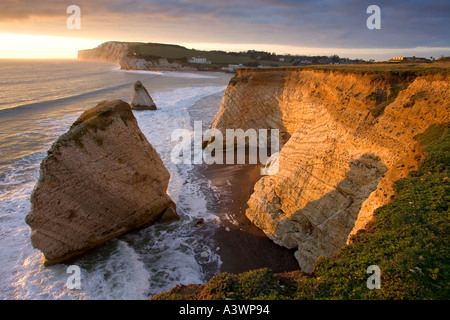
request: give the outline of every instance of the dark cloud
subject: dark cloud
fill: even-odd
[[[68,1],[52,0],[42,2],[30,1],[1,0],[0,5],[0,22],[24,21],[37,17],[50,19],[55,18],[61,19],[67,16],[65,10],[69,4],[76,4],[81,7],[84,19],[89,20],[93,33],[110,28],[110,32],[132,30],[139,33],[139,27],[144,31],[151,27],[161,30],[177,30],[187,38],[203,39],[203,42],[221,42],[282,44],[295,46],[373,48],[404,48],[421,46],[450,47],[448,32],[450,28],[450,0],[422,1],[401,1],[314,0],[296,1],[254,0],[250,1],[224,0],[195,1],[179,0],[156,0],[152,1],[138,0],[119,1],[93,0]],[[367,6],[376,3],[381,9],[381,30],[367,30],[366,21],[369,16],[366,12]]]

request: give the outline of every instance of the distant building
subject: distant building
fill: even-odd
[[[211,61],[208,61],[207,58],[203,57],[193,57],[187,61],[190,63],[205,64],[211,64]]]
[[[236,72],[238,68],[244,68],[244,65],[240,64],[236,65],[237,64],[229,64],[228,67],[222,67],[221,70],[226,71],[232,72]]]
[[[426,58],[421,57],[417,57],[413,56],[414,57],[409,57],[397,56],[399,57],[394,57],[388,61],[393,62],[429,62],[432,61]]]
[[[328,58],[322,58],[318,59],[318,64],[332,64],[332,60]]]

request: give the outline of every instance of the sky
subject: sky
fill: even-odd
[[[450,56],[450,0],[425,1],[361,0],[245,0],[128,0],[124,1],[112,0],[48,0],[44,1],[26,0],[0,0],[0,58],[76,58],[78,50],[92,48],[106,41],[129,41],[180,44],[190,48],[210,50],[215,49],[230,51],[263,50],[280,54],[329,55],[337,54],[342,57],[382,60],[386,60],[395,56],[406,56],[431,57]],[[369,5],[377,5],[380,9],[380,29],[368,29],[367,23],[374,11],[366,12]],[[77,5],[80,10],[79,29],[68,28],[67,20],[72,18],[73,11],[67,13],[69,5]]]

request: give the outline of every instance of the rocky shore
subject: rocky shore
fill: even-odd
[[[31,197],[31,211],[25,219],[32,229],[31,240],[34,247],[42,251],[44,263],[48,265],[65,262],[130,231],[148,226],[159,220],[170,221],[178,219],[174,203],[167,194],[167,190],[170,176],[159,155],[142,133],[128,103],[118,100],[103,102],[93,108],[86,110],[71,127],[68,132],[59,137],[49,150],[41,165],[40,178]]]
[[[247,208],[247,202],[253,192],[254,184],[262,177],[260,173],[261,165],[239,165],[215,164],[209,165],[203,164],[195,166],[194,174],[211,181],[208,189],[215,194],[214,201],[209,201],[208,208],[220,218],[220,227],[212,235],[217,246],[220,247],[219,253],[222,261],[221,271],[237,273],[265,267],[270,268],[277,272],[281,272],[299,269],[298,263],[294,257],[294,252],[274,243],[244,215]],[[189,109],[192,124],[200,115],[212,119],[219,107],[222,99],[222,94],[207,97],[198,101],[194,106]],[[209,123],[204,123],[204,131],[209,127]]]
[[[353,261],[342,248],[369,250],[364,245],[365,234],[372,234],[374,220],[380,233],[388,231],[390,237],[396,235],[396,230],[390,230],[374,218],[379,208],[389,212],[388,204],[399,195],[398,183],[423,164],[431,169],[416,174],[438,175],[435,182],[444,185],[448,182],[447,169],[439,161],[448,166],[445,142],[448,138],[450,88],[448,73],[374,73],[303,69],[258,70],[240,69],[230,82],[224,96],[214,95],[198,101],[189,111],[191,122],[197,120],[196,115],[212,119],[211,128],[220,130],[225,135],[227,129],[256,130],[277,129],[280,133],[279,171],[267,176],[261,176],[260,165],[212,164],[196,165],[192,173],[209,181],[208,191],[214,195],[207,199],[209,209],[219,217],[219,226],[212,235],[223,263],[221,271],[236,274],[260,268],[265,268],[239,276],[223,274],[213,278],[212,284],[221,286],[231,282],[238,283],[249,274],[258,274],[259,280],[267,278],[279,285],[272,272],[294,272],[302,290],[294,293],[298,296],[320,293],[321,277],[314,278],[314,274],[324,274],[332,284],[337,281],[329,273],[334,258],[342,254],[356,268],[358,277],[367,261]],[[174,203],[166,193],[169,174],[158,155],[142,134],[128,104],[121,101],[104,102],[82,114],[69,131],[55,142],[41,166],[41,176],[32,197],[32,210],[26,220],[32,228],[32,244],[43,252],[46,265],[63,262],[126,232],[150,225],[158,220],[169,221],[177,218]],[[420,245],[415,244],[414,259],[425,260],[419,253]],[[439,210],[448,210],[448,204],[438,197]],[[195,225],[200,227],[206,222],[201,218]],[[427,241],[433,242],[433,235],[427,235]],[[427,151],[432,156],[423,161]],[[439,274],[439,267],[429,272]],[[411,238],[416,231],[412,226]]]
[[[351,236],[365,229],[377,208],[387,203],[395,196],[394,182],[416,169],[424,157],[415,136],[434,124],[447,122],[450,118],[448,106],[450,88],[448,74],[436,74],[422,75],[410,71],[403,74],[395,72],[365,73],[363,67],[360,71],[346,72],[306,69],[270,69],[264,70],[240,69],[230,83],[225,94],[219,111],[212,122],[212,127],[225,133],[227,129],[279,129],[282,146],[279,157],[279,170],[276,174],[264,177],[258,181],[248,202],[247,217],[260,228],[275,242],[290,249],[296,249],[296,257],[303,271],[310,272],[316,259],[321,256],[330,256],[338,252],[347,242]]]

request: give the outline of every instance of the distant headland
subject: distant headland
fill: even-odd
[[[352,64],[366,62],[365,60],[359,59],[342,58],[336,55],[330,56],[316,56],[281,54],[272,53],[261,51],[251,50],[240,52],[228,52],[216,50],[206,51],[187,48],[179,45],[155,43],[125,42],[117,42],[112,41],[104,43],[93,49],[79,50],[78,55],[78,59],[120,63],[121,69],[130,70],[146,70],[213,71],[234,72],[239,68],[245,67],[250,68],[279,67],[318,65],[343,64]]]

